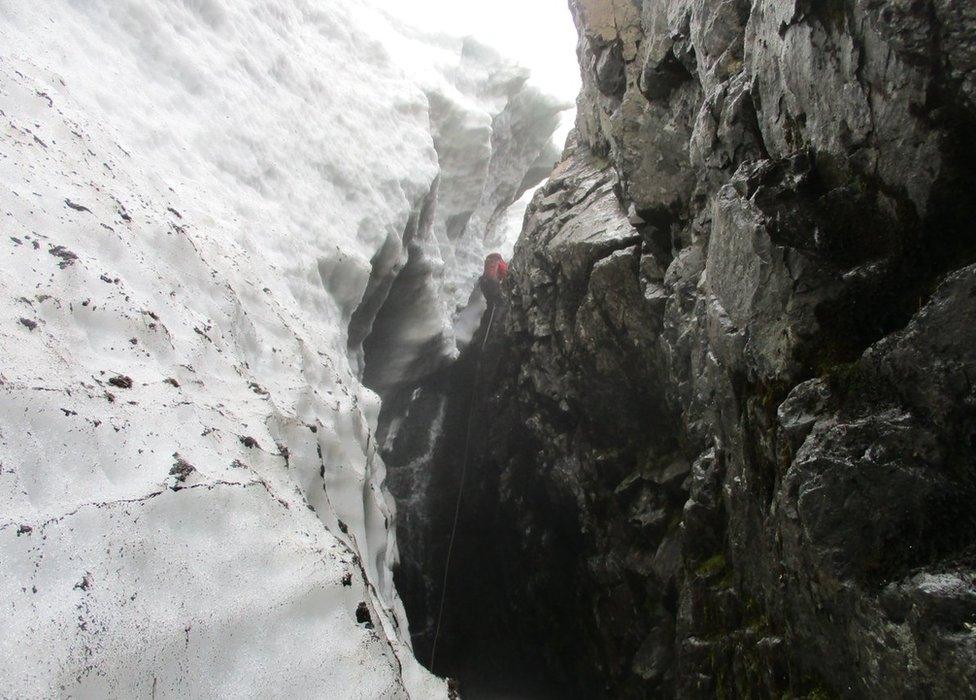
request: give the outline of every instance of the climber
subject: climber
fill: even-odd
[[[484,265],[484,271],[480,283],[481,289],[490,307],[493,307],[502,297],[502,284],[508,273],[508,266],[501,255],[497,253],[492,253],[486,257]]]

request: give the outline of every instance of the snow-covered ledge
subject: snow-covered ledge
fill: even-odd
[[[430,114],[431,87],[405,78],[389,21],[356,1],[279,2],[10,0],[0,7],[0,305],[0,596],[6,608],[0,635],[0,690],[5,695],[436,697],[447,696],[446,685],[423,670],[412,655],[402,606],[392,585],[394,515],[373,436],[379,407],[376,395],[362,386],[347,331],[387,246],[393,275],[408,259],[402,236],[440,174]],[[432,70],[443,70],[444,45],[438,47]]]

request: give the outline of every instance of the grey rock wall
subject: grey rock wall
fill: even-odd
[[[466,614],[563,692],[612,697],[971,697],[976,695],[976,347],[976,230],[973,74],[976,16],[970,3],[950,0],[818,2],[786,0],[570,0],[578,26],[584,81],[577,130],[551,180],[535,197],[514,259],[506,303],[475,374],[475,482],[465,491],[468,532],[450,602],[492,612]]]

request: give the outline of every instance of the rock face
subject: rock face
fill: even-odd
[[[471,678],[486,676],[494,658],[556,695],[623,697],[969,697],[976,694],[976,339],[976,227],[973,75],[976,15],[970,3],[953,0],[818,2],[767,0],[572,0],[584,79],[577,129],[549,183],[534,197],[513,262],[511,281],[482,353],[476,344],[464,357],[446,415],[464,414],[473,395],[470,464],[448,602],[449,665],[480,654]],[[457,486],[458,445],[446,445],[431,477]],[[463,636],[472,629],[484,630],[480,647]]]

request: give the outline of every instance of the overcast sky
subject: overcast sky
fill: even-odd
[[[566,0],[373,0],[377,4],[419,28],[472,36],[494,47],[531,70],[535,83],[555,96],[574,102],[579,89],[579,71],[575,53],[576,33]]]

